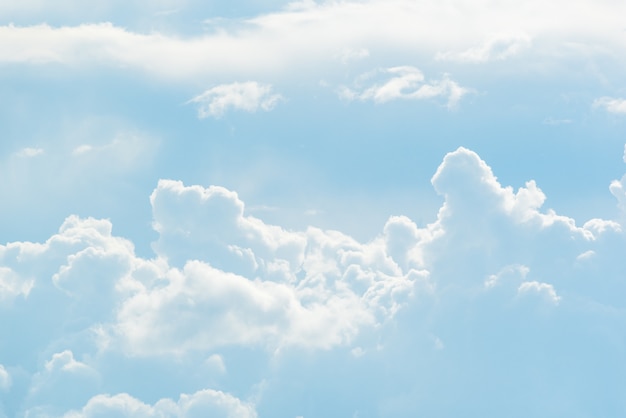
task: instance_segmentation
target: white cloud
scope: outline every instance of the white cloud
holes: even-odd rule
[[[349,100],[371,100],[377,103],[383,103],[397,99],[412,100],[429,99],[440,97],[447,99],[447,106],[451,108],[455,107],[463,96],[470,91],[466,88],[462,87],[446,75],[440,80],[426,82],[423,74],[419,69],[409,66],[402,66],[383,69],[360,76],[355,83],[356,87],[350,88],[343,86],[339,91],[340,97]],[[382,80],[377,82],[369,80],[380,74],[384,75]]]
[[[229,394],[211,389],[206,389],[190,394],[182,394],[177,402],[166,398],[159,400],[152,407],[125,393],[114,395],[98,395],[90,399],[88,403],[79,411],[72,411],[65,414],[63,418],[91,418],[109,416],[132,418],[193,418],[197,417],[232,418],[256,418],[257,414],[253,405],[248,404]]]
[[[154,227],[159,235],[153,259],[136,256],[132,242],[114,235],[111,221],[69,216],[55,235],[42,243],[13,242],[0,246],[1,273],[17,283],[33,280],[28,296],[2,305],[3,324],[12,344],[0,346],[3,363],[31,368],[14,375],[11,368],[12,390],[24,375],[31,377],[25,400],[19,402],[31,416],[63,416],[70,418],[105,416],[154,417],[231,416],[256,417],[255,405],[223,392],[206,388],[206,378],[229,379],[229,389],[243,373],[250,378],[238,386],[237,397],[260,381],[284,398],[293,390],[306,390],[323,380],[306,381],[296,389],[282,386],[302,376],[284,376],[291,360],[302,375],[342,367],[341,386],[353,377],[351,366],[386,369],[393,362],[399,369],[380,378],[400,393],[408,393],[402,375],[423,388],[447,387],[438,370],[428,369],[428,363],[454,368],[465,379],[474,378],[476,368],[486,375],[477,381],[490,382],[504,360],[512,367],[534,365],[535,357],[524,357],[534,345],[517,345],[529,336],[548,341],[536,350],[558,353],[564,347],[549,343],[555,329],[574,329],[573,334],[558,335],[566,346],[601,327],[601,353],[623,357],[613,339],[623,325],[623,302],[626,235],[618,221],[593,219],[580,227],[570,218],[542,208],[547,197],[532,180],[517,189],[501,185],[486,162],[469,149],[461,148],[447,154],[432,179],[433,186],[445,201],[431,223],[421,228],[406,216],[390,216],[380,235],[365,244],[337,231],[325,231],[312,227],[293,232],[250,216],[236,192],[220,187],[185,186],[181,181],[161,180],[151,195]],[[143,389],[150,377],[127,378],[155,368],[163,380],[158,393]],[[543,310],[536,300],[545,301],[555,309]],[[307,362],[303,362],[299,350],[307,351]],[[19,332],[8,325],[19,323]]]
[[[613,194],[618,201],[618,206],[626,213],[626,175],[624,175],[621,180],[616,180],[612,181],[609,188],[611,193]]]
[[[442,51],[463,51],[440,54],[439,57],[469,61],[483,61],[510,57],[528,45],[528,39],[533,39],[533,60],[535,65],[569,56],[574,58],[577,52],[565,47],[569,44],[588,45],[590,49],[613,49],[616,57],[624,50],[621,33],[624,25],[619,16],[626,15],[626,5],[609,1],[576,0],[575,6],[562,0],[548,3],[532,0],[519,7],[480,0],[468,7],[464,1],[416,3],[409,0],[372,0],[336,2],[309,2],[252,18],[236,20],[233,26],[216,27],[212,32],[193,37],[172,36],[162,33],[138,33],[107,23],[57,27],[46,25],[20,27],[11,25],[0,27],[0,62],[17,63],[61,63],[72,66],[106,65],[115,68],[130,68],[156,76],[187,82],[194,82],[230,78],[286,77],[301,76],[313,72],[319,80],[319,68],[331,68],[335,64],[337,51],[357,47],[368,51],[372,57],[393,53],[396,57],[417,56],[431,57]],[[380,25],[381,16],[393,24]],[[505,29],[514,35],[499,35]]]
[[[44,368],[33,376],[27,397],[27,404],[37,406],[29,408],[36,417],[35,411],[51,411],[60,408],[67,408],[77,404],[81,404],[91,397],[97,389],[100,377],[98,371],[86,364],[75,359],[72,350],[66,350],[53,354],[51,359],[45,362]],[[29,416],[29,412],[26,412],[25,416]]]
[[[72,156],[76,158],[80,162],[87,162],[92,167],[96,164],[108,166],[114,165],[116,169],[122,168],[127,169],[131,169],[139,165],[145,160],[152,155],[158,146],[157,140],[130,132],[123,132],[115,135],[113,139],[101,145],[91,144],[82,144],[75,147],[71,152]]]
[[[188,103],[198,103],[198,118],[212,117],[219,118],[227,111],[232,110],[241,110],[249,112],[255,112],[260,109],[266,111],[272,110],[278,103],[285,99],[279,94],[272,93],[272,86],[255,82],[247,81],[249,82],[225,84],[214,87],[191,99]]]
[[[626,99],[607,97],[607,96],[596,99],[593,103],[593,107],[597,107],[605,109],[607,112],[617,114],[626,114]]]
[[[171,265],[181,267],[162,270],[147,283],[160,281],[159,286],[134,284],[139,291],[123,303],[118,313],[118,322],[112,331],[132,353],[183,353],[189,350],[204,350],[233,345],[259,345],[274,349],[289,346],[326,348],[350,343],[363,327],[375,325],[393,316],[413,289],[414,283],[424,280],[424,272],[413,269],[403,270],[386,254],[381,242],[361,244],[342,234],[310,228],[305,232],[289,232],[244,214],[244,206],[235,193],[220,187],[185,186],[179,182],[161,180],[151,197],[154,214],[154,225],[160,236],[153,249]]]
[[[225,374],[227,370],[223,359],[221,355],[217,354],[212,354],[205,360],[205,364],[208,368],[210,370],[215,373],[220,374]]]
[[[484,284],[486,288],[491,288],[499,284],[502,280],[519,279],[524,279],[528,274],[530,270],[528,267],[521,265],[510,265],[503,268],[496,274],[492,274],[486,279]]]
[[[8,302],[19,296],[27,297],[31,290],[34,284],[34,280],[20,277],[13,271],[9,268],[0,265],[0,300],[3,304]]]
[[[552,284],[542,283],[535,281],[530,282],[525,282],[520,285],[518,289],[518,293],[523,294],[534,293],[542,295],[546,298],[552,303],[556,305],[558,304],[561,298],[557,294]]]
[[[492,37],[481,45],[477,47],[470,48],[462,52],[450,52],[438,53],[435,58],[444,61],[455,61],[480,63],[490,61],[501,61],[509,58],[519,53],[530,46],[530,39],[528,35],[522,34],[518,35],[501,35]]]
[[[40,148],[28,147],[21,150],[15,154],[18,157],[27,158],[31,158],[36,156],[41,155],[44,153],[44,149]]]
[[[0,366],[0,389],[4,391],[6,391],[11,387],[12,383],[11,375],[9,373],[1,363]]]

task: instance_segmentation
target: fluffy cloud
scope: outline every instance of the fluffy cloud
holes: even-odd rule
[[[272,110],[283,97],[279,94],[272,93],[272,86],[249,81],[249,82],[225,84],[214,87],[191,99],[188,103],[198,103],[198,114],[199,118],[213,117],[218,118],[222,116],[227,110],[241,110],[249,112],[255,112],[260,109],[267,111]]]
[[[181,181],[161,180],[150,197],[154,226],[159,235],[152,259],[137,256],[131,242],[113,234],[111,221],[69,216],[56,234],[43,243],[15,242],[0,246],[3,283],[29,284],[29,291],[9,291],[12,302],[3,304],[1,330],[12,342],[0,345],[3,362],[3,388],[7,395],[25,398],[11,409],[35,416],[81,417],[116,415],[133,417],[256,416],[256,406],[217,389],[206,389],[206,380],[191,380],[197,366],[217,380],[235,377],[239,366],[232,352],[263,353],[252,360],[274,364],[258,374],[269,377],[260,402],[275,391],[296,390],[281,370],[281,364],[302,363],[301,352],[308,352],[311,369],[347,371],[339,379],[346,388],[361,365],[374,367],[391,390],[406,394],[412,385],[428,394],[412,409],[398,399],[370,405],[389,417],[395,401],[412,411],[428,410],[430,400],[442,395],[436,388],[451,385],[462,394],[462,383],[447,381],[436,367],[450,367],[465,380],[475,378],[474,363],[484,378],[477,379],[501,396],[514,396],[493,384],[500,380],[503,361],[520,374],[544,354],[555,355],[576,345],[573,341],[593,342],[606,361],[621,358],[624,300],[626,263],[621,253],[626,244],[623,224],[614,220],[592,219],[578,227],[573,219],[543,208],[546,196],[532,180],[517,189],[501,185],[489,166],[475,153],[462,147],[446,155],[431,181],[444,202],[432,223],[420,228],[406,216],[391,216],[378,237],[365,244],[337,231],[324,231],[313,227],[294,232],[250,216],[236,193],[218,186],[186,186]],[[145,396],[134,393],[128,379],[110,379],[113,359],[124,369],[139,363],[152,366],[170,362],[177,365],[166,373],[183,376],[187,388]],[[587,380],[580,380],[581,366],[566,367],[571,385],[562,389],[568,397],[588,390]],[[552,385],[558,382],[556,367],[545,363],[535,372]],[[288,396],[282,393],[273,401],[280,407]],[[533,376],[519,375],[524,383],[534,383]],[[370,403],[384,395],[372,391]],[[541,349],[529,344],[541,339]],[[385,374],[391,364],[400,369]],[[296,381],[316,384],[295,375]],[[240,392],[253,392],[252,383]],[[612,380],[620,370],[607,372]]]
[[[46,361],[42,370],[38,372],[32,377],[25,404],[30,406],[24,415],[38,417],[59,416],[61,411],[81,405],[97,392],[99,381],[99,373],[88,365],[75,359],[72,350],[67,350],[53,354],[50,360]]]
[[[451,108],[456,106],[460,99],[470,91],[451,80],[446,76],[442,79],[427,83],[423,74],[419,69],[409,66],[402,66],[383,69],[361,75],[356,81],[354,88],[342,87],[339,91],[340,97],[349,100],[371,100],[377,103],[383,103],[393,100],[403,99],[410,100],[429,99],[439,97],[447,98],[447,106]],[[382,80],[378,82],[371,79],[383,74]]]
[[[91,418],[107,416],[112,416],[128,418],[192,418],[211,417],[220,418],[256,418],[257,414],[254,407],[224,392],[206,389],[190,395],[182,394],[177,403],[170,399],[161,399],[152,407],[127,394],[109,395],[99,395],[94,397],[79,411],[72,411],[65,414],[62,418]]]
[[[607,97],[606,96],[597,99],[593,102],[593,106],[605,109],[607,112],[617,114],[626,114],[626,99]]]
[[[313,228],[303,232],[291,232],[244,214],[244,206],[235,193],[219,187],[185,186],[179,182],[162,180],[151,196],[154,214],[154,226],[161,236],[153,248],[173,266],[181,266],[164,270],[151,280],[162,284],[146,286],[121,305],[115,332],[133,353],[183,352],[189,350],[205,350],[228,345],[261,345],[275,349],[289,345],[326,348],[348,343],[357,335],[362,326],[375,325],[394,315],[406,297],[413,292],[414,283],[425,280],[425,273],[415,269],[402,270],[385,251],[382,241],[361,244],[338,232],[326,232]]]

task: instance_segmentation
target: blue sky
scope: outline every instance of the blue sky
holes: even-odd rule
[[[4,1],[0,6],[0,317],[0,417],[232,417],[593,417],[626,415],[626,307],[622,296],[626,290],[626,44],[625,5],[611,1],[446,1],[273,1],[221,2],[190,0],[83,2]]]

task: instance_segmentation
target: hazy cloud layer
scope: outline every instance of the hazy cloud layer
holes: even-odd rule
[[[461,0],[446,3],[399,0],[373,0],[360,2],[301,2],[277,11],[246,19],[212,19],[207,30],[196,29],[202,34],[184,37],[156,31],[142,32],[107,23],[55,26],[44,24],[23,26],[7,25],[0,27],[0,62],[41,64],[59,63],[80,68],[96,64],[135,69],[155,76],[182,81],[205,81],[210,77],[257,78],[262,75],[323,74],[319,69],[334,65],[337,57],[346,62],[354,58],[392,53],[397,57],[415,56],[462,62],[482,62],[506,60],[527,49],[536,64],[579,57],[581,53],[605,56],[607,46],[617,51],[624,51],[621,16],[626,13],[622,4],[609,1],[578,0],[575,4],[558,0],[549,4],[535,0],[513,7],[504,2],[496,4],[483,0],[469,4]],[[33,6],[24,8],[24,13],[46,7],[40,2],[30,2]],[[174,11],[193,6],[180,3],[162,9]],[[110,13],[103,8],[101,21],[110,21]],[[156,25],[163,17],[155,12],[152,18]],[[138,11],[147,8],[145,2],[137,2]],[[97,14],[98,8],[90,8],[88,15]],[[91,15],[89,21],[98,22],[98,18]],[[206,11],[206,19],[213,17]]]

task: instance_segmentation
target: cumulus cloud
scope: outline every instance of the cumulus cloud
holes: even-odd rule
[[[610,113],[619,114],[626,114],[626,99],[608,97],[606,96],[596,99],[593,103],[593,107],[602,108]]]
[[[188,103],[198,103],[198,117],[202,119],[210,116],[216,118],[220,118],[227,110],[241,110],[253,113],[260,109],[266,111],[272,110],[284,98],[279,94],[272,93],[272,86],[255,82],[247,81],[249,82],[225,84],[214,87],[193,98]]]
[[[85,406],[79,411],[71,411],[65,414],[62,418],[91,418],[107,416],[112,416],[130,418],[187,418],[204,417],[227,418],[256,418],[257,414],[253,405],[248,404],[229,394],[220,391],[205,389],[192,394],[182,394],[177,402],[166,398],[160,400],[151,406],[125,393],[114,395],[99,395],[91,398]]]
[[[395,374],[407,373],[407,380],[383,377],[392,386],[417,379],[444,379],[435,370],[425,374],[414,362],[445,364],[472,379],[470,362],[489,378],[497,375],[503,361],[520,369],[534,364],[534,358],[523,357],[540,349],[529,345],[526,337],[543,338],[541,352],[559,353],[562,345],[546,342],[556,331],[573,330],[562,341],[589,341],[595,336],[606,359],[622,358],[614,337],[623,327],[625,261],[620,251],[626,246],[623,224],[614,220],[592,219],[580,226],[572,219],[542,207],[547,198],[533,180],[516,189],[501,184],[488,165],[473,151],[463,148],[447,153],[431,181],[444,202],[431,223],[421,227],[406,216],[391,216],[377,237],[364,243],[340,232],[311,227],[295,232],[251,216],[236,192],[217,186],[186,185],[174,180],[160,180],[150,197],[157,237],[152,258],[138,257],[130,241],[114,235],[111,221],[69,216],[56,234],[44,242],[12,242],[0,246],[1,277],[5,283],[30,283],[28,293],[11,291],[12,304],[2,303],[0,330],[11,337],[11,346],[0,344],[3,365],[21,364],[30,369],[19,378],[28,382],[23,408],[34,416],[92,417],[107,415],[138,417],[173,416],[256,416],[256,406],[218,389],[205,389],[207,375],[231,379],[247,367],[238,364],[248,353],[261,353],[259,362],[275,359],[271,368],[257,367],[272,377],[293,352],[326,353],[317,357],[310,353],[311,367],[328,370],[325,360],[345,368],[364,363],[387,370],[390,355],[410,353]],[[169,361],[188,384],[187,389],[143,396],[130,391],[127,380],[110,382],[111,359],[132,371]],[[266,384],[292,389],[282,375]],[[12,395],[16,379],[11,368],[12,383],[1,386]],[[202,379],[192,380],[195,369],[200,369]],[[423,380],[419,388],[437,389]],[[485,358],[500,360],[482,364]],[[568,387],[566,394],[579,393]]]
[[[403,270],[386,254],[381,242],[361,244],[338,232],[325,232],[313,227],[304,232],[291,232],[244,214],[244,205],[232,191],[219,187],[185,186],[179,182],[162,180],[151,196],[154,214],[154,225],[160,236],[153,249],[171,265],[180,267],[160,271],[161,285],[144,287],[121,305],[115,332],[130,350],[139,353],[202,350],[231,345],[260,345],[275,349],[290,345],[325,348],[348,343],[358,334],[361,327],[375,325],[393,316],[413,289],[414,284],[425,279],[425,273],[416,269]]]
[[[96,392],[99,381],[99,372],[88,365],[75,359],[71,349],[53,354],[50,360],[46,361],[42,370],[35,374],[32,379],[30,388],[27,395],[27,404],[34,405],[26,415],[32,414],[37,416],[36,411],[44,416],[48,413],[52,414],[62,408],[70,408],[84,403]]]
[[[446,75],[440,80],[426,82],[423,73],[417,68],[410,66],[401,66],[384,69],[364,74],[358,78],[353,88],[342,86],[339,91],[340,97],[349,100],[371,100],[377,103],[383,103],[398,99],[411,100],[429,99],[441,97],[447,100],[447,106],[451,108],[455,107],[463,96],[470,91],[466,88],[462,87]]]
[[[15,297],[20,296],[27,297],[33,287],[34,281],[33,279],[23,278],[7,267],[0,267],[0,300],[3,304],[9,302]]]

